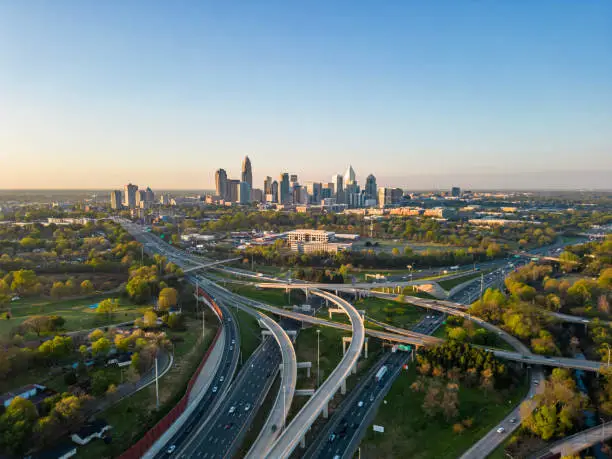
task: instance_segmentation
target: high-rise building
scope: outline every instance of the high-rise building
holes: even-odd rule
[[[169,194],[166,193],[161,195],[159,201],[161,205],[166,206],[170,204],[170,198]]]
[[[239,188],[241,181],[234,179],[227,179],[227,187],[225,200],[231,202],[237,202],[239,197]]]
[[[339,174],[335,174],[337,175],[332,176],[332,180],[334,187],[335,191],[335,195],[337,203],[344,203],[344,198],[343,200],[344,195],[343,176]]]
[[[376,179],[374,175],[370,174],[367,178],[366,180],[365,189],[365,195],[366,193],[365,199],[377,199],[377,186]]]
[[[289,182],[289,173],[283,173],[280,175],[279,192],[279,202],[282,204],[289,204],[291,200]]]
[[[274,203],[278,203],[279,201],[279,186],[277,181],[273,181],[271,185],[271,190],[270,194],[272,195],[272,202]]]
[[[263,191],[264,195],[272,194],[271,189],[272,183],[272,179],[270,176],[266,176],[266,177],[264,181],[264,187]]]
[[[124,186],[124,206],[131,209],[136,208],[136,191],[138,190],[138,186],[130,183]]]
[[[153,203],[155,200],[155,195],[151,188],[147,186],[146,191],[146,202],[151,203]]]
[[[122,194],[120,190],[113,190],[110,197],[111,199],[111,208],[117,210],[117,209],[121,209],[122,205]]]
[[[146,200],[146,190],[138,190],[136,193],[136,199],[135,206],[138,208],[142,208],[145,206]]]
[[[310,197],[310,203],[315,204],[319,204],[321,199],[321,195],[322,185],[320,182],[306,182],[306,189]]]
[[[294,204],[300,204],[302,203],[301,198],[302,200],[302,186],[297,183],[295,183],[292,188],[292,200]]]
[[[454,197],[461,197],[461,189],[458,187],[452,187],[451,190],[451,196]]]
[[[242,182],[239,182],[238,191],[238,196],[237,200],[240,204],[245,205],[250,203],[251,201],[251,187],[249,183],[244,181],[240,181]]]
[[[216,171],[215,175],[216,195],[220,196],[222,200],[227,198],[227,174],[224,169],[220,169]]]
[[[387,207],[396,205],[400,203],[403,197],[403,190],[400,188],[388,188],[382,187],[378,189],[378,203],[379,207]]]
[[[248,183],[251,188],[253,187],[252,170],[251,162],[248,156],[245,156],[245,157],[242,164],[242,182],[244,182]]]
[[[356,183],[356,175],[351,165],[350,164],[346,171],[344,177],[344,182],[345,186],[355,183]]]
[[[261,189],[256,188],[251,190],[251,202],[258,202],[256,203],[264,202],[264,197],[263,190]]]
[[[291,174],[290,177],[290,185],[292,186],[297,183],[298,183],[298,175],[296,174]]]

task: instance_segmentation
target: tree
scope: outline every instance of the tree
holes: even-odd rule
[[[111,346],[110,342],[107,338],[103,337],[92,343],[92,352],[94,356],[103,356],[107,355],[110,350]]]
[[[98,340],[103,337],[104,337],[104,332],[100,329],[96,329],[90,333],[88,337],[90,341],[90,342],[94,343],[93,342]]]
[[[147,280],[139,277],[131,278],[126,286],[126,290],[131,299],[137,303],[141,304],[144,303],[150,299],[152,292],[150,284]]]
[[[85,294],[89,294],[93,293],[94,289],[94,285],[91,281],[86,279],[82,283],[81,281],[80,288],[82,293]]]
[[[13,272],[13,278],[11,286],[11,289],[21,295],[25,295],[38,293],[40,291],[41,285],[34,271],[30,270],[25,270],[21,269]]]
[[[0,447],[5,450],[15,454],[21,453],[26,449],[36,420],[38,416],[35,406],[32,402],[21,397],[15,397],[0,418]]]
[[[400,252],[398,248],[396,247],[395,246],[392,250],[392,255],[395,256],[399,256]]]
[[[66,295],[67,291],[66,287],[65,286],[61,281],[58,281],[53,283],[50,293],[53,298],[55,299],[59,299]]]
[[[175,306],[176,306],[177,302],[178,294],[177,290],[173,288],[165,288],[159,293],[158,304],[159,309],[165,311],[170,309]]]
[[[579,262],[579,257],[572,252],[564,251],[559,256],[560,263],[562,268],[566,272],[570,272],[574,270],[577,266]]]
[[[96,313],[106,315],[107,319],[111,320],[114,314],[119,308],[119,299],[112,299],[108,298],[99,303],[96,309]]]
[[[146,312],[145,312],[143,320],[144,322],[144,326],[148,328],[155,327],[157,326],[157,316],[155,312],[150,310]]]

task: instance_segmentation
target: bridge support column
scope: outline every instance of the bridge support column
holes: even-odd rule
[[[307,378],[310,378],[311,376],[311,371],[310,367],[307,367]]]
[[[357,372],[357,363],[355,363],[355,366],[354,364],[351,370],[352,374],[356,374]]]
[[[303,449],[307,448],[306,447],[306,440],[305,436],[303,436],[300,441],[300,447]]]
[[[326,419],[328,419],[329,415],[329,405],[327,402],[324,406],[323,411],[323,417]]]
[[[365,353],[364,358],[367,359],[368,357],[368,347],[369,337],[365,337],[365,344],[364,349]]]
[[[341,394],[344,395],[346,394],[346,379],[342,381],[341,388]]]

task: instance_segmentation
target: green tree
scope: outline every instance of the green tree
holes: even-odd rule
[[[85,294],[89,294],[93,293],[94,289],[94,285],[91,281],[86,279],[82,283],[81,281],[80,288],[82,293]]]
[[[13,454],[18,454],[23,452],[27,449],[32,432],[38,415],[35,407],[32,402],[20,397],[15,397],[0,418],[0,447],[5,450]]]
[[[559,256],[560,263],[562,268],[565,272],[570,272],[577,268],[579,263],[579,257],[572,252],[564,251]]]
[[[106,315],[107,320],[111,320],[114,314],[119,308],[119,299],[113,299],[107,298],[99,303],[96,309],[96,313],[103,315]]]
[[[12,273],[12,282],[11,287],[12,291],[19,293],[21,295],[37,294],[41,289],[41,285],[34,271],[30,270],[25,270],[21,269]]]
[[[178,293],[176,289],[172,288],[165,288],[159,293],[158,304],[159,310],[166,311],[177,305]]]
[[[144,322],[144,326],[148,328],[155,327],[157,326],[157,314],[153,311],[150,310],[146,312],[145,311],[143,320]]]
[[[107,355],[111,347],[111,342],[107,338],[103,337],[92,343],[92,352],[94,356],[103,356]]]

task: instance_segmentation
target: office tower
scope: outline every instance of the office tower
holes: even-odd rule
[[[259,203],[264,202],[264,197],[263,190],[261,189],[256,188],[251,190],[251,202],[255,202]]]
[[[374,175],[371,174],[367,177],[365,187],[366,199],[377,199],[377,186],[376,179]]]
[[[292,200],[294,204],[301,204],[301,198],[302,188],[300,184],[295,183],[292,188]]]
[[[249,183],[244,181],[240,181],[238,188],[238,195],[237,200],[240,204],[245,205],[251,203],[251,187]]]
[[[351,165],[350,164],[346,171],[344,177],[344,182],[345,186],[347,186],[356,183],[356,175]]]
[[[272,179],[270,176],[266,176],[265,180],[264,181],[264,189],[263,191],[264,195],[272,194],[271,189],[272,183]]]
[[[152,191],[150,187],[147,187],[146,190],[146,199],[145,197],[146,202],[151,203],[153,203],[155,200],[155,195],[153,191]]]
[[[331,183],[326,183],[322,185],[322,187],[320,197],[322,202],[324,199],[328,199],[334,197],[334,191],[333,184]]]
[[[283,173],[280,175],[279,194],[280,192],[279,201],[282,204],[289,204],[291,199],[290,193],[289,180],[289,173]]]
[[[227,174],[224,169],[220,169],[216,171],[215,175],[216,195],[221,197],[221,199],[226,199],[227,195]]]
[[[279,202],[279,198],[278,193],[279,195],[279,186],[277,181],[273,181],[271,185],[271,190],[270,194],[272,195],[272,201],[273,203],[277,203]]]
[[[136,193],[136,199],[135,206],[138,208],[142,208],[146,202],[146,191],[144,190],[138,190]]]
[[[387,207],[397,205],[400,203],[403,197],[403,190],[399,188],[388,188],[382,187],[378,189],[378,203],[379,207]]]
[[[321,199],[321,195],[322,185],[320,182],[308,182],[306,185],[306,189],[308,193],[310,196],[310,203],[315,204],[319,204]]]
[[[227,182],[226,197],[223,199],[230,202],[237,202],[239,197],[239,188],[241,181],[234,179],[228,179]]]
[[[170,196],[166,193],[161,195],[159,200],[160,204],[166,206],[170,204]]]
[[[335,174],[337,175],[332,176],[332,181],[334,185],[336,201],[338,203],[344,203],[344,195],[343,176],[339,174]]]
[[[120,190],[113,190],[110,197],[111,199],[111,208],[117,210],[117,209],[121,209],[122,205],[121,203],[122,201],[122,194]]]
[[[402,189],[400,188],[393,188],[391,192],[392,198],[391,197],[392,203],[393,205],[397,205],[401,203],[404,194]]]
[[[138,186],[130,183],[124,186],[124,206],[131,209],[136,208],[136,191],[138,190]]]
[[[248,183],[251,189],[253,188],[252,169],[251,162],[247,155],[245,157],[242,164],[242,181]]]
[[[451,190],[451,196],[454,197],[460,197],[461,195],[461,189],[458,187],[452,187]]]
[[[298,183],[298,175],[296,174],[291,174],[290,177],[290,185],[292,186],[297,183]]]

